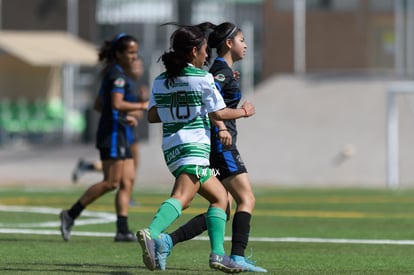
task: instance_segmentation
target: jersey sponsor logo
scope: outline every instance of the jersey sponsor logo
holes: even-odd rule
[[[116,80],[115,78],[114,85],[115,87],[122,88],[125,86],[125,80],[122,78],[117,78]]]
[[[225,77],[224,74],[219,74],[215,76],[214,75],[214,79],[216,79],[216,80],[221,82],[225,81]]]
[[[169,162],[173,159],[177,157],[179,154],[180,156],[181,151],[177,148],[174,149],[166,154],[166,158],[165,156],[167,162]]]

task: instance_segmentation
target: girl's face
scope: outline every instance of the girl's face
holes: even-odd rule
[[[125,51],[121,52],[116,52],[117,61],[125,70],[130,71],[133,66],[133,64],[137,58],[138,48],[138,44],[134,41],[130,41]]]
[[[236,35],[231,41],[231,52],[233,61],[237,61],[243,59],[246,54],[247,45],[246,45],[243,34],[240,30]]]
[[[193,62],[192,62],[195,67],[199,68],[203,68],[203,66],[208,56],[207,49],[207,43],[205,40],[204,42],[200,49],[198,51],[196,47],[193,48],[193,57],[194,55]]]

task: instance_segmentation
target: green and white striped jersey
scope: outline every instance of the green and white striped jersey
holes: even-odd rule
[[[163,124],[163,134],[162,147],[166,163],[171,173],[181,166],[186,165],[190,165],[209,166],[210,144],[210,122],[208,117],[208,113],[216,111],[226,107],[223,98],[215,86],[213,77],[210,73],[189,64],[184,70],[182,74],[174,79],[174,83],[167,86],[165,73],[158,76],[154,81],[148,108],[157,107],[158,114]]]

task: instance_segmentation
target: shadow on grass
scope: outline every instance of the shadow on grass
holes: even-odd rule
[[[112,265],[90,264],[67,264],[35,263],[21,263],[8,263],[6,267],[0,267],[0,273],[2,274],[8,272],[24,272],[49,274],[53,273],[60,274],[66,273],[87,274],[111,274],[124,275],[135,274],[138,272],[126,271],[124,269],[134,269],[140,273],[146,269],[146,268],[138,266]]]
[[[18,273],[43,274],[63,274],[67,273],[76,274],[100,274],[115,275],[150,274],[154,274],[154,272],[149,270],[143,266],[114,265],[96,264],[62,264],[44,263],[40,262],[36,263],[31,263],[15,262],[13,263],[7,263],[7,267],[0,267],[0,274],[6,274],[9,272],[14,274]],[[167,272],[173,272],[177,274],[181,273],[186,274],[199,274],[215,270],[209,269],[204,270],[187,268],[168,268]]]

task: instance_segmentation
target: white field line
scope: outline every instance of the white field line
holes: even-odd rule
[[[414,245],[414,240],[375,240],[353,239],[307,238],[286,237],[278,238],[270,238],[250,237],[248,241],[261,242],[287,242],[310,243],[326,243],[349,244],[363,244]],[[60,230],[31,229],[23,229],[26,227],[59,227],[60,223],[59,221],[53,221],[49,222],[18,224],[13,224],[13,226],[19,228],[3,228],[6,227],[11,227],[11,224],[0,223],[0,234],[24,234],[47,235],[60,235]],[[84,211],[81,216],[92,217],[89,219],[85,219],[76,221],[76,225],[97,224],[113,222],[116,220],[115,215],[105,212],[100,212]],[[61,210],[53,208],[43,207],[15,206],[8,206],[0,205],[0,211],[9,212],[18,212],[48,214],[59,214]],[[109,237],[114,237],[114,233],[96,232],[72,231],[71,236]],[[193,238],[196,240],[210,240],[205,236]],[[229,237],[225,237],[226,242],[232,239]]]
[[[370,244],[393,245],[414,245],[414,240],[374,240],[352,239],[339,239],[317,238],[299,238],[293,237],[271,238],[267,237],[263,238],[257,237],[250,237],[248,241],[257,242],[285,242],[308,243],[326,243],[349,244]],[[60,235],[60,231],[56,230],[27,229],[0,228],[0,234],[23,234],[46,235]],[[114,233],[94,232],[72,231],[71,236],[104,237],[114,237]],[[204,236],[193,238],[196,240],[208,241],[210,239]],[[225,237],[225,241],[230,241],[232,237]]]
[[[97,224],[108,223],[116,221],[116,216],[113,214],[105,212],[101,212],[89,211],[86,210],[82,212],[82,217],[89,217],[89,219],[81,219],[76,221],[76,225],[84,225]],[[46,207],[16,206],[10,206],[0,205],[0,211],[9,212],[37,213],[40,214],[57,215],[63,210],[59,209]],[[0,227],[12,227],[25,228],[30,227],[45,228],[55,228],[60,226],[60,222],[57,216],[56,220],[47,222],[31,223],[14,224],[0,223]]]

